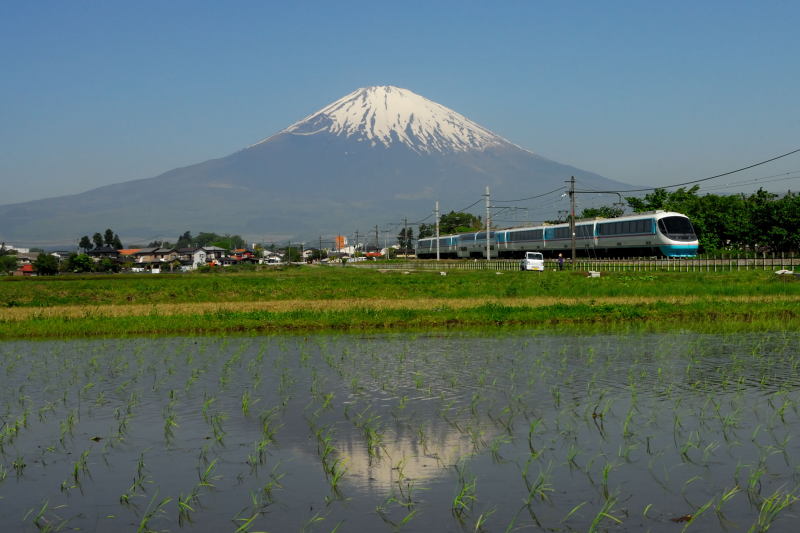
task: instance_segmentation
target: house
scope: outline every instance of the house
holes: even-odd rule
[[[244,248],[240,249],[234,249],[231,254],[234,257],[238,259],[251,258],[255,255],[253,250]]]
[[[226,255],[226,250],[222,248],[214,246],[204,246],[203,249],[206,253],[207,262],[212,263],[216,263]]]
[[[50,253],[50,255],[54,256],[60,261],[66,260],[70,255],[77,253],[76,251],[62,250],[58,250]]]
[[[36,260],[40,254],[39,252],[20,252],[16,254],[18,263],[23,265],[27,264],[31,264],[36,261]]]
[[[19,267],[13,274],[15,276],[36,276],[37,274],[32,264],[28,263],[29,264],[24,264]]]
[[[170,271],[174,268],[173,262],[177,261],[179,256],[178,251],[172,248],[152,248],[128,249],[121,251],[121,256],[134,263],[130,269],[134,272],[141,272],[160,273],[163,268]]]
[[[178,258],[181,264],[181,270],[185,271],[197,269],[200,266],[206,265],[208,256],[207,251],[201,247],[199,248],[182,248],[177,250]]]
[[[106,258],[117,259],[120,255],[118,250],[110,246],[105,246],[90,250],[86,253],[96,262],[99,262],[101,259]]]

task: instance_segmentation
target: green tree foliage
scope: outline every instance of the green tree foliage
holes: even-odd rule
[[[113,246],[114,242],[115,235],[113,231],[109,228],[105,230],[104,235],[104,245],[109,247]]]
[[[176,243],[175,248],[187,248],[194,247],[194,241],[190,231],[187,231],[179,237]]]
[[[64,267],[64,271],[77,273],[90,272],[94,271],[94,262],[87,254],[70,254],[66,260]]]
[[[114,233],[114,236],[112,244],[113,248],[117,250],[123,249],[124,247],[118,235]]]
[[[79,243],[79,247],[85,251],[83,252],[85,252],[89,251],[92,247],[92,242],[90,238],[86,235],[85,235],[80,239]]]
[[[11,275],[17,268],[17,256],[9,254],[0,255],[0,273]]]
[[[49,254],[41,253],[33,263],[33,266],[39,275],[54,275],[58,273],[59,269],[59,260],[54,256]]]
[[[452,211],[448,213],[440,216],[439,231],[440,235],[446,235],[476,231],[483,229],[484,225],[481,218],[469,213]],[[418,238],[430,237],[435,235],[435,224],[421,224],[419,228],[419,233]]]
[[[300,249],[296,247],[287,247],[284,252],[284,261],[291,262],[298,262],[302,261],[302,257]]]
[[[323,259],[327,257],[327,253],[325,250],[319,249],[313,249],[312,252],[311,259],[315,260],[319,260]]]
[[[722,195],[707,194],[700,197],[698,185],[688,189],[680,188],[671,192],[661,189],[657,189],[641,198],[625,198],[636,213],[660,209],[683,213],[689,217],[698,235],[701,247],[706,251],[726,248],[784,252],[800,250],[800,195],[789,192],[782,196],[761,189],[750,195]]]
[[[96,271],[101,272],[105,272],[114,273],[119,272],[120,268],[120,264],[108,257],[103,257],[95,266]]]
[[[398,242],[401,250],[405,253],[410,252],[413,248],[413,228],[403,228],[398,235]]]
[[[451,212],[440,217],[440,235],[460,233],[482,230],[484,226],[481,218],[469,213],[451,211]]]
[[[435,224],[426,224],[422,223],[424,224],[420,224],[418,231],[418,239],[426,238],[435,236]]]
[[[624,214],[624,209],[620,207],[608,206],[602,206],[595,208],[584,208],[578,218],[613,218],[621,216]]]
[[[98,232],[97,232],[93,235],[92,239],[95,248],[102,248],[104,244],[104,242],[103,235]]]

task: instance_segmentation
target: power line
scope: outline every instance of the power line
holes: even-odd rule
[[[617,193],[640,192],[677,187],[706,181],[748,170],[788,156],[800,152],[800,148],[788,152],[735,170],[734,170],[708,177],[671,185],[636,189],[601,191],[574,191],[577,193]]]
[[[546,193],[545,193],[529,197],[511,200],[492,200],[496,203],[508,203],[519,202],[538,198],[546,196],[557,192],[566,189],[566,187],[562,186]]]

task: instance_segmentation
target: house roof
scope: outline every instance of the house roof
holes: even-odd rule
[[[142,249],[137,248],[133,248],[131,249],[121,249],[117,251],[121,254],[119,255],[125,255],[125,256],[134,254],[141,251]]]

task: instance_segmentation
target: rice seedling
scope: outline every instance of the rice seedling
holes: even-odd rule
[[[150,522],[155,518],[165,513],[164,509],[169,502],[172,501],[171,498],[165,498],[156,503],[156,499],[158,495],[158,491],[156,491],[149,503],[137,527],[137,533],[156,533],[157,530],[152,529],[150,526]]]
[[[749,533],[765,533],[773,525],[779,514],[797,502],[798,498],[794,492],[785,492],[781,489],[777,489],[774,493],[764,499],[759,509],[758,517],[749,529]]]
[[[221,477],[214,474],[215,469],[217,464],[218,459],[214,459],[207,465],[205,469],[198,471],[198,480],[199,478],[198,486],[205,488],[214,488],[214,483]]]
[[[452,500],[451,511],[453,515],[459,522],[463,523],[466,515],[470,513],[473,505],[477,500],[477,478],[466,472],[465,465],[457,463],[454,467],[458,475],[458,488],[456,493]]]
[[[617,524],[622,524],[622,520],[618,517],[614,515],[614,507],[617,503],[617,498],[612,495],[611,497],[604,499],[603,504],[592,521],[588,530],[589,533],[593,533],[597,531],[601,523],[605,520],[607,520]]]
[[[30,509],[23,518],[23,522],[29,519],[39,532],[46,533],[61,531],[66,525],[68,521],[57,516],[54,511],[65,507],[64,505],[56,506],[50,509],[48,499],[44,501],[37,511],[34,509]],[[50,511],[50,516],[47,516],[48,511]]]

